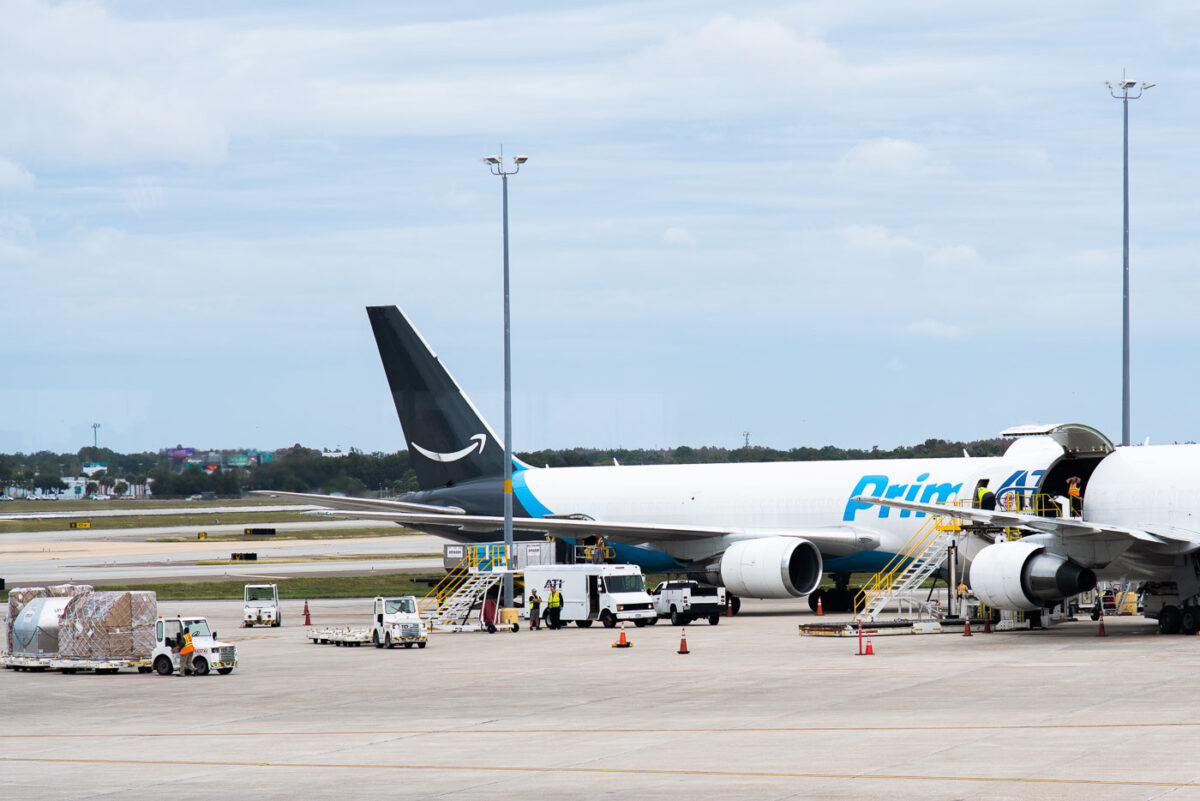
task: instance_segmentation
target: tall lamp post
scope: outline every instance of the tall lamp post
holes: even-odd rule
[[[1122,100],[1124,118],[1123,141],[1123,367],[1122,394],[1122,446],[1129,446],[1131,437],[1130,412],[1130,313],[1129,290],[1129,113],[1128,101],[1140,98],[1146,89],[1153,87],[1154,83],[1140,83],[1126,79],[1124,75],[1120,82],[1106,82],[1112,97]]]
[[[520,167],[529,159],[525,156],[513,156],[513,166],[509,171],[504,168],[503,159],[501,155],[484,157],[483,162],[488,165],[492,174],[501,177],[503,201],[503,301],[504,335],[504,470],[503,498],[504,520],[503,531],[507,562],[506,567],[510,570],[514,567],[513,550],[513,500],[512,469],[513,465],[512,446],[510,308],[508,205],[507,177],[519,172]],[[511,573],[505,573],[503,587],[503,606],[510,609],[513,605],[513,577]]]

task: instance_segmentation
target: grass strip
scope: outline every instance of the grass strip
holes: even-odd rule
[[[383,528],[300,530],[295,531],[281,530],[274,535],[216,534],[208,534],[204,542],[250,542],[267,543],[292,540],[308,540],[370,538],[413,535],[420,533],[409,529],[393,525]],[[194,536],[167,536],[150,538],[145,541],[159,543],[196,542],[198,538]]]

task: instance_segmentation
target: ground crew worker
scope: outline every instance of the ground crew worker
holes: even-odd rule
[[[536,589],[532,589],[529,601],[529,617],[531,629],[536,630],[540,628],[539,622],[541,601]]]
[[[600,564],[604,563],[606,560],[606,552],[607,546],[603,537],[598,537],[595,545],[593,549],[593,563]]]
[[[551,589],[547,604],[548,620],[548,628],[555,629],[561,628],[561,618],[562,596],[558,588],[554,585]]]
[[[190,627],[186,627],[182,635],[182,646],[180,650],[180,671],[181,675],[193,675],[193,655],[195,650]]]
[[[988,480],[984,479],[979,484],[976,490],[976,507],[980,509],[989,510],[994,510],[996,507],[996,495],[987,488]]]
[[[1074,476],[1067,479],[1068,485],[1068,495],[1070,507],[1070,516],[1077,517],[1081,516],[1081,505],[1082,501],[1081,492],[1081,478]]]

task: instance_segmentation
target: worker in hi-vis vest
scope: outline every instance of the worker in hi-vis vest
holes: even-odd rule
[[[977,508],[987,510],[995,510],[997,501],[995,494],[987,488],[988,479],[982,479],[977,487],[975,500]]]
[[[1070,516],[1075,517],[1080,517],[1082,500],[1081,491],[1081,478],[1073,476],[1067,479],[1068,485],[1068,496],[1070,508]]]
[[[547,602],[548,628],[553,629],[561,628],[561,610],[563,601],[561,593],[557,587],[552,587]]]
[[[185,627],[182,636],[182,646],[180,650],[180,671],[181,675],[191,675],[194,673],[193,668],[193,656],[195,649],[190,627]]]

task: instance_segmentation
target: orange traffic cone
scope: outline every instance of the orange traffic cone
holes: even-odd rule
[[[870,634],[868,634],[867,637],[865,650],[864,655],[874,655],[874,651],[873,648]]]
[[[963,637],[969,637],[973,636],[971,629],[971,624],[969,618],[965,618],[964,626],[964,630]]]
[[[624,622],[622,620],[620,634],[618,642],[612,644],[612,647],[617,648],[625,648],[632,647],[632,642],[627,641]]]
[[[690,652],[687,645],[686,638],[686,629],[684,626],[681,630],[681,640],[680,647],[677,653],[680,654],[689,654]]]
[[[823,616],[823,609],[822,598],[818,595],[818,601],[816,609],[816,616]]]
[[[1099,619],[1099,628],[1097,634],[1098,637],[1104,637],[1108,636],[1105,627],[1104,621],[1104,617],[1102,615]]]
[[[304,619],[304,625],[308,626],[312,625],[310,615],[307,599],[305,602],[303,609]]]

